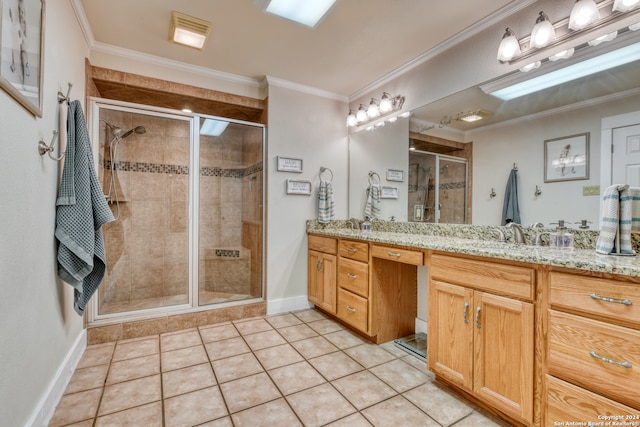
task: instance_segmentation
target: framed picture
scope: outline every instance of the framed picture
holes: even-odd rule
[[[303,160],[301,159],[289,158],[277,156],[277,171],[291,172],[302,173],[303,169]]]
[[[292,195],[311,195],[311,189],[312,185],[310,181],[292,180],[286,180],[286,193]]]
[[[404,170],[387,169],[386,174],[386,180],[389,181],[393,181],[404,182]]]
[[[44,38],[45,6],[45,0],[0,0],[1,9],[0,20],[0,87],[10,95],[32,114],[38,117],[42,117],[42,93]]]
[[[589,179],[589,132],[585,133],[547,140],[544,141],[544,182],[554,182]]]
[[[398,199],[398,188],[396,187],[387,187],[383,186],[380,190],[381,190],[380,198],[383,199]]]

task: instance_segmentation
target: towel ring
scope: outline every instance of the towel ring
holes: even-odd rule
[[[369,176],[368,180],[370,185],[378,185],[380,182],[380,177],[377,172],[370,171],[368,175]]]
[[[333,179],[333,174],[332,170],[326,167],[322,167],[321,165],[320,170],[320,177],[321,181],[325,181],[326,182],[331,183]],[[330,178],[328,180],[323,177],[323,175],[326,171],[327,172],[330,174]]]

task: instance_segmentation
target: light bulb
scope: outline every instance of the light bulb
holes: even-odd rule
[[[392,111],[393,107],[393,101],[388,93],[384,92],[382,97],[380,103],[379,107],[380,113],[384,114],[389,112]]]
[[[499,46],[498,51],[497,59],[502,62],[508,62],[521,53],[520,45],[513,31],[507,28]]]
[[[599,10],[594,0],[577,0],[571,12],[569,22],[568,28],[572,30],[579,30],[583,29],[599,19],[600,19]]]
[[[372,98],[368,108],[367,111],[367,116],[370,118],[374,118],[379,116],[380,114],[380,110],[378,105],[374,98]]]
[[[356,126],[358,121],[355,115],[352,110],[350,110],[347,119],[347,126],[350,127],[354,127]]]
[[[639,5],[640,5],[640,0],[615,0],[614,3],[613,7],[613,11],[626,12],[627,12],[633,9]]]
[[[367,112],[367,111],[364,105],[362,104],[361,104],[356,114],[356,118],[359,124],[367,120],[368,119]]]
[[[532,48],[540,48],[546,46],[556,40],[556,36],[555,29],[549,20],[548,16],[544,12],[540,12],[539,16],[536,21],[530,39]]]

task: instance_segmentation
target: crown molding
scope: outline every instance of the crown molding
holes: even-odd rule
[[[313,87],[293,82],[267,75],[264,80],[267,85],[280,87],[293,90],[300,92],[322,97],[346,103],[349,101],[349,97],[342,95],[326,91]]]
[[[410,71],[449,49],[463,42],[534,3],[537,0],[524,0],[520,1],[515,1],[472,25],[410,61],[356,92],[349,97],[350,101],[358,99],[370,92],[377,90],[382,86]]]
[[[95,39],[91,28],[89,23],[83,6],[80,0],[71,0],[71,5],[74,11],[77,20],[79,24],[84,37],[86,42],[90,48],[95,44]]]

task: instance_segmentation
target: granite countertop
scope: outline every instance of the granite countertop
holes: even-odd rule
[[[596,253],[594,248],[557,249],[546,246],[535,246],[516,244],[509,241],[502,243],[497,241],[497,228],[505,229],[505,227],[496,227],[437,225],[433,228],[420,223],[421,227],[413,227],[407,223],[396,223],[399,225],[379,225],[372,231],[365,235],[358,231],[354,232],[343,224],[337,224],[333,227],[310,220],[306,225],[309,233],[377,243],[383,243],[425,249],[487,257],[598,272],[603,272],[627,276],[640,277],[640,256],[625,256],[603,255]],[[576,240],[582,245],[588,246],[593,237],[588,235]],[[511,230],[507,229],[505,234],[509,240]]]

